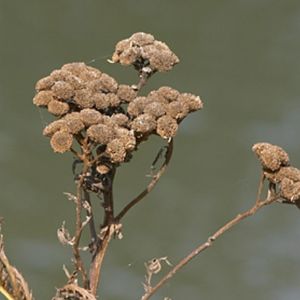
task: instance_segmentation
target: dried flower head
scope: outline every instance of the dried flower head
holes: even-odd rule
[[[131,128],[135,131],[141,133],[150,133],[155,130],[156,126],[156,122],[154,117],[148,114],[141,114],[133,120],[131,124]]]
[[[126,150],[123,143],[119,139],[115,139],[113,140],[107,144],[107,147],[106,152],[110,157],[112,162],[114,163],[118,163],[123,162],[126,156]]]
[[[123,85],[119,85],[117,93],[118,97],[123,101],[127,102],[131,102],[132,100],[136,98],[137,94],[137,91],[132,88],[131,86],[122,84]]]
[[[71,146],[72,148],[73,139],[72,135],[67,131],[63,130],[60,130],[53,134],[53,135],[50,141],[51,145],[52,149],[53,147],[54,152],[63,153],[70,150]]]
[[[178,125],[175,119],[167,115],[165,115],[158,119],[157,123],[157,127],[156,131],[162,138],[167,139],[176,135],[178,129]]]
[[[300,200],[300,181],[294,182],[294,181],[287,178],[284,178],[281,183],[281,197],[289,201],[294,202]]]
[[[149,67],[153,73],[156,71],[162,72],[171,70],[173,66],[179,62],[178,58],[169,48],[164,42],[156,41],[152,35],[141,32],[133,34],[130,38],[120,41],[116,46],[115,51],[112,57],[112,62],[116,63],[120,63],[123,65],[132,65],[140,71],[145,67]]]
[[[66,120],[58,119],[60,120],[56,120],[46,126],[43,131],[43,135],[48,137],[52,137],[52,135],[58,131],[62,130],[67,131],[69,130],[68,124],[67,124]]]
[[[102,122],[102,114],[96,110],[94,109],[93,109],[88,108],[81,110],[79,114],[80,114],[80,117],[81,121],[86,125],[84,126],[88,126],[100,123]]]
[[[109,143],[110,141],[114,139],[115,135],[114,132],[111,127],[103,124],[96,124],[98,125],[93,125],[88,128],[87,133],[88,137],[93,141],[99,144],[105,145]]]
[[[74,88],[68,83],[64,81],[56,81],[52,87],[51,89],[56,97],[60,99],[61,100],[67,100],[73,97],[74,93]]]
[[[267,143],[256,143],[252,148],[252,149],[258,157],[262,165],[263,169],[274,171],[278,170],[280,167],[289,165],[289,159],[288,155],[281,147]]]
[[[33,99],[33,102],[36,106],[41,107],[47,107],[50,101],[55,100],[54,95],[52,91],[40,91],[38,94],[37,93]]]
[[[79,153],[75,149],[71,150],[81,160],[84,154],[88,153],[93,165],[90,166],[89,174],[105,174],[105,168],[111,170],[112,166],[130,160],[133,151],[137,150],[139,144],[147,139],[150,134],[157,134],[165,139],[175,136],[178,129],[178,125],[189,113],[202,108],[203,104],[199,97],[188,93],[181,93],[175,89],[167,86],[161,87],[157,90],[149,92],[147,96],[139,96],[139,91],[149,77],[157,71],[169,71],[179,60],[166,44],[157,40],[150,34],[140,32],[134,34],[129,38],[118,42],[112,58],[113,62],[125,65],[132,65],[139,71],[140,81],[137,85],[120,84],[111,76],[97,69],[80,62],[68,63],[36,82],[36,93],[32,103],[39,107],[44,107],[57,118],[44,129],[43,134],[51,139],[50,143],[55,152],[63,153],[71,149],[73,140],[79,144]],[[98,178],[93,184],[100,183]],[[83,184],[91,185],[90,181]],[[99,186],[95,190],[99,190]]]
[[[271,182],[276,184],[281,182],[284,178],[287,178],[295,182],[300,181],[300,170],[294,167],[289,166],[287,167],[281,167],[278,171],[274,172],[268,171],[264,171],[264,174],[267,179]]]
[[[56,100],[51,100],[48,104],[48,112],[56,116],[62,116],[69,112],[70,108],[68,104],[67,103]]]

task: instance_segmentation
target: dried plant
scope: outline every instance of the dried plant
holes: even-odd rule
[[[16,300],[14,299],[23,300],[34,300],[28,286],[22,275],[15,267],[11,265],[5,253],[4,248],[4,243],[2,234],[0,234],[0,295],[2,294],[6,299],[11,300]]]
[[[46,108],[56,119],[44,128],[43,134],[50,139],[51,146],[54,151],[60,153],[71,152],[74,156],[73,170],[77,189],[76,195],[67,195],[76,205],[76,231],[72,236],[63,224],[58,231],[59,240],[64,244],[70,245],[73,249],[74,263],[74,269],[68,283],[79,284],[95,296],[100,279],[102,263],[110,241],[112,237],[121,237],[121,220],[128,211],[149,193],[165,170],[172,154],[173,138],[176,134],[180,123],[189,113],[201,109],[203,105],[199,97],[189,93],[182,93],[170,87],[162,87],[151,92],[147,95],[140,95],[140,90],[154,73],[168,71],[180,61],[165,43],[155,40],[152,35],[143,33],[136,33],[129,38],[118,42],[114,53],[110,62],[125,65],[132,65],[138,72],[140,80],[136,85],[119,84],[114,78],[99,70],[81,63],[68,63],[36,83],[37,93],[32,102],[37,106]],[[117,169],[125,162],[129,162],[141,143],[147,141],[151,135],[157,135],[167,142],[164,162],[145,190],[123,208],[119,213],[114,213],[113,182]],[[88,247],[91,254],[91,265],[87,268],[84,264],[81,257],[81,238],[84,228],[89,228],[90,240]],[[90,197],[91,193],[98,195],[102,200],[104,215],[100,228],[95,228],[100,216],[94,211]],[[82,166],[77,172],[78,165]],[[82,218],[85,211],[86,218]],[[79,294],[78,290],[72,294]],[[60,295],[65,294],[59,290]]]
[[[141,90],[151,76],[157,72],[168,72],[180,61],[165,43],[158,41],[150,34],[139,32],[124,40],[118,42],[110,62],[133,67],[138,72],[139,80],[136,85],[120,84],[108,74],[80,62],[65,64],[36,83],[36,94],[32,102],[38,107],[47,109],[50,114],[54,116],[54,120],[44,128],[43,135],[50,138],[50,144],[54,152],[61,153],[71,152],[74,158],[72,166],[76,188],[76,194],[66,193],[67,198],[75,205],[75,231],[71,234],[64,221],[56,233],[61,244],[71,246],[73,255],[73,266],[71,272],[64,266],[67,282],[62,288],[58,289],[54,300],[95,300],[98,296],[98,286],[101,280],[102,266],[110,241],[114,238],[122,239],[122,218],[153,189],[165,171],[172,157],[173,141],[182,120],[190,113],[202,109],[203,104],[198,96],[188,93],[181,93],[173,88],[164,86],[152,91],[146,95],[141,95]],[[211,247],[216,240],[227,231],[262,208],[275,202],[291,204],[300,207],[300,170],[291,166],[288,154],[280,147],[267,143],[257,143],[252,148],[262,165],[262,173],[258,188],[257,198],[251,208],[239,214],[224,225],[193,250],[172,266],[167,257],[155,258],[145,263],[146,271],[143,294],[140,299],[145,300],[150,298],[171,278],[189,262],[207,248]],[[119,211],[115,213],[113,191],[115,174],[122,164],[130,162],[135,151],[139,149],[140,144],[148,141],[151,134],[161,137],[165,144],[153,162],[155,165],[164,150],[163,162],[145,189]],[[18,271],[9,264],[4,252],[2,238],[0,242],[0,277],[1,281],[0,292],[8,299],[32,299],[26,283]],[[91,198],[93,194],[100,198],[103,209],[103,215],[94,209]],[[82,260],[82,251],[90,251],[91,262],[88,266]],[[166,264],[170,270],[153,284],[154,275],[162,272]],[[84,231],[89,231],[89,245],[83,245],[82,236]],[[264,197],[262,192],[264,183],[268,183],[268,193]]]

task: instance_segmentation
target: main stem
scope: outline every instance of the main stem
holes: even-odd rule
[[[101,229],[101,231],[105,231],[103,237],[101,232],[99,234],[100,238],[98,239],[98,243],[96,252],[93,258],[90,269],[90,289],[92,294],[96,295],[101,276],[101,269],[106,252],[108,248],[109,243],[114,233],[114,229],[115,221],[114,216],[113,193],[113,182],[115,173],[115,169],[112,169],[108,177],[108,183],[103,192],[104,208],[105,215],[104,216],[104,220]]]

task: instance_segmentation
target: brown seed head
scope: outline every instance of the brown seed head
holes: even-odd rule
[[[264,169],[273,171],[273,172],[279,169],[280,167],[289,165],[289,159],[288,155],[281,147],[267,143],[256,143],[252,148],[253,152],[257,155]]]
[[[35,96],[33,99],[33,102],[36,106],[41,107],[46,107],[49,103],[50,101],[55,100],[54,95],[52,91],[43,91],[45,90],[41,91],[37,94]]]
[[[128,104],[127,111],[129,115],[133,117],[137,117],[138,115],[142,114],[147,103],[149,103],[147,98],[145,97],[138,97],[133,100],[133,101]]]
[[[57,100],[51,100],[48,104],[48,109],[49,113],[50,113],[56,116],[61,116],[65,114],[69,111],[70,108],[68,104]]]
[[[162,86],[164,87],[160,87],[157,91],[162,97],[170,102],[177,100],[177,99],[180,94],[176,89],[166,86]]]
[[[87,133],[88,137],[93,141],[100,144],[104,145],[108,144],[111,140],[113,140],[115,136],[114,133],[113,129],[109,126],[102,124],[96,124],[98,125],[93,125],[88,128]]]
[[[74,88],[68,83],[64,81],[56,81],[54,85],[53,85],[51,89],[56,97],[60,99],[65,100],[72,98],[74,94]]]
[[[128,121],[129,121],[128,117],[124,114],[120,113],[116,114],[113,114],[111,117],[112,122],[119,126],[124,127],[128,125]]]
[[[90,89],[83,89],[79,90],[76,90],[74,99],[77,105],[81,108],[92,108],[94,105],[93,93],[92,92]]]
[[[55,133],[58,131],[62,130],[63,131],[68,131],[68,129],[69,129],[66,121],[61,119],[60,119],[52,122],[45,127],[43,131],[43,135],[49,137],[50,137]]]
[[[82,120],[80,116],[80,113],[76,112],[72,112],[74,113],[68,114],[66,115],[63,120],[65,120],[67,124],[69,131],[73,134],[77,134],[85,128],[85,125]]]
[[[102,121],[102,114],[96,110],[94,109],[87,108],[80,111],[80,118],[84,125],[88,127],[88,126],[101,123]]]
[[[178,101],[182,102],[183,104],[188,106],[189,108],[189,112],[191,112],[199,110],[203,108],[203,103],[199,96],[196,96],[190,93],[183,93],[178,96]]]
[[[178,129],[178,125],[175,119],[174,119],[168,115],[166,115],[161,117],[160,117],[157,122],[157,127],[156,131],[162,138],[167,139],[176,135]]]
[[[120,101],[130,102],[134,99],[135,99],[137,95],[137,91],[132,88],[131,86],[122,84],[123,85],[119,85],[117,93],[118,97],[122,100]]]
[[[106,152],[110,157],[112,162],[114,163],[118,163],[123,162],[126,156],[126,150],[122,142],[118,139],[115,139],[113,140],[107,144]]]
[[[167,106],[166,104],[158,102],[152,102],[148,104],[147,104],[144,109],[143,112],[147,114],[151,115],[156,119],[166,114]]]
[[[149,66],[153,72],[158,71],[169,71],[173,66],[179,62],[178,58],[169,48],[164,42],[156,41],[152,35],[141,32],[134,34],[129,38],[122,41],[117,44],[115,51],[112,57],[112,61],[121,63],[123,65],[134,65],[137,69],[141,69],[146,66]]]
[[[287,178],[284,178],[281,183],[281,197],[289,201],[294,202],[298,200],[300,200],[300,183],[299,181],[295,182],[294,181]]]
[[[156,129],[156,122],[154,117],[148,114],[141,114],[133,120],[131,124],[131,128],[135,131],[141,133],[149,133]]]
[[[189,111],[189,105],[181,101],[174,101],[170,103],[169,103],[167,107],[167,114],[173,118],[177,120],[179,119],[180,120],[184,118],[188,115]]]
[[[53,135],[50,141],[51,145],[52,149],[53,147],[54,152],[63,153],[70,150],[70,149],[72,145],[73,139],[72,135],[68,132],[63,130],[60,130],[53,134]]]
[[[50,77],[52,76],[48,76],[46,77],[41,79],[37,82],[35,87],[36,91],[47,90],[52,89],[50,88],[54,85],[55,81]]]

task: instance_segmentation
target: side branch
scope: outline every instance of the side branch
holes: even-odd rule
[[[162,165],[156,174],[155,174],[150,182],[146,188],[137,196],[124,207],[119,214],[115,217],[116,222],[119,222],[129,210],[143,199],[147,194],[151,192],[165,171],[171,159],[173,151],[173,139],[171,138],[168,143],[167,148],[167,150],[165,155],[165,159]]]
[[[155,286],[151,288],[142,296],[141,300],[147,300],[154,295],[157,291],[159,289],[169,280],[181,269],[194,258],[203,251],[212,246],[213,242],[223,234],[231,228],[239,223],[244,219],[255,214],[256,212],[264,206],[268,205],[278,200],[279,196],[277,195],[262,201],[257,201],[253,207],[243,213],[239,214],[234,218],[223,226],[212,235],[208,238],[206,242],[200,245],[185,257],[168,272]]]

